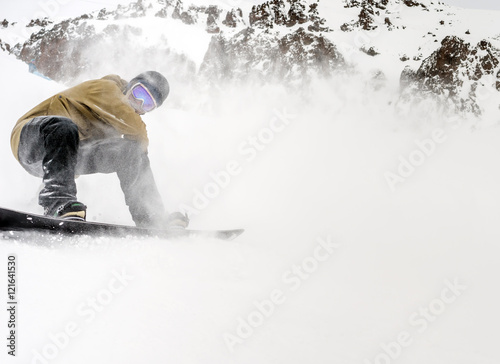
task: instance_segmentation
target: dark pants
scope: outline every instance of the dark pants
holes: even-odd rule
[[[76,192],[75,175],[80,175],[98,173],[117,173],[123,193],[133,219],[137,226],[151,226],[160,225],[165,222],[165,210],[152,173],[148,156],[142,149],[139,142],[123,138],[117,137],[88,142],[79,140],[78,127],[68,118],[57,116],[35,117],[22,128],[18,155],[21,164],[30,174],[43,178],[44,186],[39,195],[39,203],[47,212],[68,201],[76,200]]]

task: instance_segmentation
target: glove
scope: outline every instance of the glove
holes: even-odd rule
[[[189,224],[189,219],[187,213],[183,214],[179,212],[174,212],[168,215],[167,219],[166,228],[181,228],[186,229]]]

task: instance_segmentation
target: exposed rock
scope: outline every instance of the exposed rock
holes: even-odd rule
[[[310,70],[324,76],[329,76],[344,65],[344,58],[338,51],[334,44],[329,41],[325,37],[306,32],[303,28],[299,28],[296,32],[289,34],[279,40],[279,50],[277,66],[282,70],[281,74],[285,77],[289,74],[295,66],[299,66],[302,70],[304,75]]]
[[[332,30],[327,26],[325,26],[326,22],[326,20],[325,19],[320,17],[318,9],[318,3],[316,2],[312,4],[311,4],[309,8],[309,19],[311,23],[308,27],[308,30],[312,32],[327,32]]]
[[[32,62],[40,72],[56,81],[70,83],[85,75],[94,73],[98,70],[108,70],[115,73],[114,65],[135,61],[145,65],[159,59],[162,64],[175,64],[184,70],[175,76],[183,77],[182,72],[188,72],[188,77],[192,77],[195,69],[189,61],[169,49],[167,44],[151,49],[134,40],[144,37],[140,28],[115,22],[115,20],[145,16],[149,13],[160,18],[172,18],[187,24],[201,24],[206,18],[206,32],[217,35],[213,37],[199,71],[204,76],[214,80],[232,79],[241,80],[255,76],[266,82],[270,80],[303,81],[316,74],[329,76],[345,64],[344,59],[333,44],[319,33],[332,31],[326,26],[326,20],[319,15],[318,0],[271,0],[255,6],[249,16],[250,26],[245,26],[242,9],[230,9],[221,20],[223,9],[217,6],[190,6],[185,10],[183,0],[157,0],[160,6],[153,7],[145,1],[140,0],[125,6],[120,4],[113,12],[103,8],[94,15],[90,14],[56,24],[51,29],[40,22],[41,30],[33,34],[29,40],[19,47],[17,56],[27,63]],[[109,22],[99,33],[88,19]],[[221,34],[221,30],[224,26],[230,29],[241,27],[240,31]],[[274,27],[283,27],[281,33],[270,31]],[[303,25],[287,33],[286,27],[292,27]]]
[[[184,11],[183,7],[183,3],[182,0],[178,0],[175,6],[174,10],[172,14],[172,18],[177,19],[179,19],[184,23],[189,25],[197,23],[198,17],[198,13],[196,7],[189,7],[187,11]]]
[[[167,6],[165,6],[155,13],[155,16],[161,18],[168,18],[168,13],[169,7]]]
[[[217,19],[214,15],[210,14],[209,14],[207,18],[207,24],[206,31],[209,33],[218,33],[220,32],[220,28],[217,23]]]
[[[441,43],[441,47],[430,56],[424,60],[418,70],[414,71],[407,67],[401,75],[402,99],[407,101],[415,96],[419,98],[423,95],[435,95],[446,108],[453,108],[457,111],[473,112],[480,115],[480,108],[477,102],[476,91],[479,85],[492,86],[498,88],[498,81],[494,82],[488,81],[488,77],[493,75],[499,64],[499,51],[493,48],[491,44],[484,40],[473,46],[459,38],[454,36],[447,36]]]
[[[99,20],[107,20],[109,17],[110,13],[108,13],[106,9],[101,9],[98,14],[96,18]]]
[[[371,47],[367,49],[365,47],[361,47],[360,50],[370,56],[375,56],[380,54],[375,48],[375,47],[371,46],[373,47]]]
[[[345,23],[341,25],[340,28],[343,32],[350,32],[354,30],[354,25],[351,23]]]
[[[43,18],[45,19],[41,19],[31,20],[30,23],[25,27],[35,27],[33,26],[45,27],[49,25],[49,24],[53,24],[53,21],[52,21],[47,18]]]
[[[239,25],[244,25],[245,23],[243,19],[243,13],[241,8],[234,8],[232,9],[226,13],[226,16],[222,23],[227,26],[231,28],[235,28]]]
[[[357,21],[352,22],[343,24],[340,28],[344,31],[352,31],[355,27],[359,27],[365,30],[372,30],[378,28],[375,22],[375,18],[378,14],[376,9],[381,9],[385,10],[388,0],[362,0],[361,2],[355,1],[351,1],[346,4],[346,7],[360,7],[360,12]]]
[[[0,49],[4,51],[10,52],[11,50],[11,48],[9,44],[5,43],[0,39]]]
[[[18,44],[12,49],[3,43],[2,48],[7,49],[24,61],[28,63],[32,61],[40,72],[57,81],[64,82],[71,82],[86,73],[90,73],[94,70],[108,69],[113,72],[112,67],[105,64],[111,59],[118,65],[128,59],[145,60],[146,64],[151,63],[146,55],[153,60],[157,58],[162,58],[161,65],[169,59],[179,61],[177,66],[189,73],[189,78],[193,75],[195,68],[192,62],[183,56],[171,51],[166,44],[155,49],[150,49],[138,42],[139,47],[132,49],[124,45],[132,44],[131,40],[141,37],[139,28],[129,26],[124,24],[118,25],[113,21],[150,15],[162,18],[175,18],[187,24],[203,23],[206,18],[206,32],[214,34],[219,33],[223,25],[220,19],[223,9],[217,6],[191,6],[185,11],[182,0],[158,0],[154,8],[150,2],[139,0],[128,5],[120,5],[114,10],[103,9],[93,15],[87,14],[55,25],[49,30],[49,23],[46,19],[31,21],[31,26],[41,26],[41,30],[31,35],[30,39],[23,44]],[[110,22],[103,31],[98,32],[86,20],[94,18],[99,21]],[[233,21],[237,26],[244,25],[242,11],[235,10]],[[106,57],[98,56],[106,51]]]
[[[269,0],[262,4],[253,6],[249,16],[250,26],[266,29],[271,29],[275,26],[283,26],[292,27],[296,25],[304,25],[308,23],[308,30],[312,32],[327,32],[331,30],[324,25],[327,21],[319,15],[317,2],[310,4],[305,0],[276,0]],[[287,2],[289,6],[288,12],[286,10]]]
[[[344,7],[347,8],[360,7],[361,5],[361,0],[345,0],[345,3]]]
[[[325,76],[330,75],[344,65],[344,59],[331,42],[322,36],[316,35],[301,28],[280,38],[268,32],[256,31],[255,28],[250,27],[227,39],[221,35],[213,38],[206,55],[200,71],[202,75],[214,81],[255,79],[296,82],[305,81],[314,74]]]
[[[216,6],[210,6],[205,10],[205,14],[207,14],[207,22],[206,31],[211,34],[220,32],[220,28],[218,24],[219,22],[220,16],[223,10]]]
[[[184,7],[183,0],[139,0],[128,5],[120,5],[112,11],[106,9],[53,25],[48,19],[37,19],[29,23],[30,30],[41,28],[24,43],[11,46],[0,39],[0,48],[19,57],[27,63],[32,61],[41,73],[59,82],[71,83],[91,75],[127,70],[131,62],[154,68],[166,64],[172,77],[180,82],[190,82],[198,79],[216,82],[254,80],[300,85],[316,76],[327,77],[348,67],[344,59],[330,39],[330,30],[320,12],[319,0],[268,0],[254,6],[245,21],[242,9],[208,5]],[[406,62],[411,59],[421,64],[417,68],[406,66],[400,77],[401,91],[400,102],[418,103],[431,97],[446,108],[480,114],[480,99],[485,94],[496,97],[500,87],[500,52],[486,40],[472,45],[459,38],[450,36],[443,39],[440,48],[430,55],[420,48],[416,50],[406,49],[396,59]],[[213,36],[198,71],[193,61],[169,48],[169,36],[159,31],[153,38],[139,27],[129,25],[122,19],[155,16],[157,21],[180,21],[189,25],[195,24]],[[345,7],[354,8],[355,19],[340,26],[343,31],[359,30],[370,39],[370,32],[379,28],[390,29],[404,29],[405,25],[397,14],[402,6],[429,10],[417,0],[344,0]],[[380,53],[373,43],[361,41],[355,47],[347,48],[346,52],[360,50],[370,56],[376,56]],[[387,84],[386,76],[381,72],[373,75],[366,83],[376,91]],[[429,31],[425,42],[438,41],[437,35]],[[442,26],[449,23],[444,13],[439,19]],[[12,25],[5,19],[0,25],[0,30]],[[100,21],[106,21],[102,26],[98,25]]]
[[[172,18],[176,19],[180,19],[181,18],[181,14],[183,11],[183,4],[182,0],[177,0],[176,4],[172,13]]]
[[[78,22],[78,21],[82,21],[90,19],[93,19],[94,18],[92,14],[84,14],[74,19],[73,21]]]
[[[286,16],[283,10],[285,5],[283,0],[271,0],[259,5],[252,6],[252,11],[250,12],[249,17],[250,26],[264,28],[273,28],[274,25],[284,25],[286,22]]]
[[[425,8],[425,5],[415,1],[411,0],[402,0],[405,5],[409,7],[412,7],[421,6]]]
[[[476,48],[471,51],[469,61],[471,64],[471,71],[474,72],[470,75],[470,79],[477,81],[485,75],[491,75],[494,71],[494,69],[500,64],[498,51],[492,47],[491,43],[485,40],[481,40],[478,44]]]
[[[130,4],[128,8],[125,8],[127,13],[128,17],[136,18],[145,16],[147,11],[147,8],[143,1],[144,0],[137,0],[137,2],[135,3]],[[120,15],[122,14],[118,14],[116,15]]]
[[[0,49],[3,51],[11,52],[11,48],[9,44],[1,40],[3,39],[0,39]],[[1,22],[0,23],[0,29],[3,28],[8,28],[9,24],[9,22],[5,19]]]
[[[213,5],[205,6],[196,6],[192,5],[186,10],[184,10],[182,0],[177,0],[176,4],[172,13],[172,18],[181,20],[184,23],[188,25],[197,24],[205,18],[206,20],[206,31],[209,33],[216,33],[220,32],[219,22],[221,13],[224,11],[217,6]],[[167,10],[165,10],[156,16],[167,17]]]
[[[286,25],[290,27],[298,24],[302,24],[306,23],[309,19],[309,17],[306,12],[307,3],[303,0],[290,0],[291,5],[288,13],[288,17],[286,23]]]
[[[138,0],[134,3],[131,3],[127,5],[118,5],[117,9],[112,11],[108,11],[105,9],[101,10],[101,12],[98,17],[100,20],[111,19],[120,20],[118,19],[136,18],[145,16],[149,8],[143,0]]]
[[[356,28],[360,28],[367,31],[377,29],[378,26],[385,25],[390,30],[394,29],[394,23],[391,19],[392,13],[390,9],[400,6],[402,4],[408,7],[412,7],[419,6],[426,10],[428,9],[424,4],[411,0],[346,0],[345,8],[360,8],[360,12],[357,19],[351,22],[341,25],[341,31],[352,31]]]
[[[363,7],[358,17],[359,18],[358,23],[359,27],[360,27],[364,30],[372,30],[377,28],[376,24],[375,26],[374,24],[374,20],[372,16],[374,15],[373,11],[371,8]]]
[[[146,46],[127,47],[128,44],[142,44],[132,40],[142,38],[142,30],[128,25],[109,24],[101,32],[97,32],[94,26],[83,22],[75,22],[67,20],[55,25],[51,30],[43,29],[39,32],[32,35],[30,39],[22,47],[19,53],[19,58],[27,63],[33,62],[39,72],[54,80],[65,83],[71,83],[86,75],[91,75],[97,72],[119,72],[121,63],[136,62],[143,64],[147,67],[156,68],[156,64],[169,64],[173,69],[178,68],[180,72],[174,73],[180,78],[188,78],[193,76],[195,68],[191,61],[169,49],[167,45],[150,48]]]

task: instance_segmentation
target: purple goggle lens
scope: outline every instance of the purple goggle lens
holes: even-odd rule
[[[142,101],[142,109],[146,112],[148,112],[156,108],[156,104],[155,100],[149,91],[141,84],[137,84],[132,87],[132,95],[138,100]]]

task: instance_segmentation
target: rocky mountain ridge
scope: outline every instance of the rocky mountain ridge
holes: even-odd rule
[[[2,35],[0,28],[0,47],[27,63],[33,63],[41,73],[55,80],[69,84],[98,73],[127,71],[139,63],[144,68],[168,68],[167,74],[182,83],[242,81],[273,82],[300,85],[315,77],[327,78],[339,73],[345,74],[361,67],[352,58],[353,53],[365,63],[376,64],[378,59],[397,61],[401,70],[399,104],[417,104],[423,100],[434,99],[443,109],[481,114],[481,94],[500,91],[500,75],[498,42],[486,37],[475,44],[466,41],[467,34],[457,36],[455,26],[460,20],[447,5],[427,0],[339,0],[342,6],[327,14],[343,15],[335,20],[324,13],[333,5],[325,0],[268,0],[249,9],[233,8],[224,3],[219,5],[185,5],[182,0],[139,0],[126,6],[119,6],[113,10],[106,9],[54,24],[48,19],[33,20],[29,25],[34,31],[27,40],[13,45],[1,41]],[[427,32],[420,36],[427,44],[437,44],[426,50],[420,47],[414,56],[397,50],[401,45],[377,42],[383,35],[401,41],[415,33],[416,26],[410,22],[408,13],[420,20],[431,19]],[[198,55],[194,57],[185,48],[191,44]],[[394,72],[378,70],[379,79],[385,79],[384,72]],[[6,29],[11,25],[5,19],[0,26]],[[437,36],[438,30],[443,34],[442,40]],[[176,36],[183,39],[176,45]]]
[[[326,39],[313,33],[329,30],[323,26],[326,21],[318,16],[317,3],[308,4],[303,0],[273,0],[254,7],[246,20],[240,8],[224,8],[215,5],[203,6],[184,6],[182,0],[161,0],[150,2],[140,0],[127,6],[118,6],[113,12],[104,9],[94,14],[87,14],[49,26],[43,26],[25,42],[11,46],[6,44],[5,49],[14,54],[26,63],[34,63],[39,71],[51,78],[63,82],[70,82],[83,74],[99,68],[99,61],[89,55],[90,51],[99,53],[98,49],[111,50],[113,61],[132,56],[142,61],[146,53],[148,58],[163,58],[171,64],[175,63],[192,77],[195,67],[191,61],[162,42],[155,47],[143,47],[132,51],[121,46],[134,43],[134,39],[147,36],[146,32],[139,26],[124,23],[123,20],[153,17],[167,21],[181,21],[184,25],[202,27],[209,34],[219,34],[216,39],[209,43],[206,57],[200,68],[212,79],[242,72],[207,74],[215,69],[219,59],[211,59],[210,55],[218,55],[214,48],[221,48],[223,43],[232,44],[231,62],[222,67],[226,67],[242,53],[235,44],[241,40],[256,43],[266,42],[270,46],[265,49],[259,48],[256,54],[249,54],[247,60],[257,63],[267,59],[280,60],[279,65],[274,65],[272,69],[280,68],[282,75],[298,65],[306,66],[300,53],[306,43],[318,45],[317,50],[308,57],[313,65],[315,58],[320,57],[317,63],[324,68],[325,63],[322,58],[333,59],[335,64],[341,62],[341,56],[334,51],[334,45]],[[309,29],[298,28],[293,34],[279,37],[265,32],[277,25],[292,27],[298,23]],[[108,24],[98,30],[97,22]],[[254,39],[248,35],[258,33]],[[241,45],[245,48],[252,49],[246,45]]]
[[[479,100],[481,98],[480,87],[486,87],[490,92],[494,89],[500,92],[500,51],[492,46],[490,42],[483,40],[476,45],[468,44],[462,39],[455,36],[449,36],[442,40],[440,48],[423,61],[420,67],[416,71],[407,66],[401,75],[402,99],[410,100],[416,97],[423,98],[430,95],[440,101],[440,106],[445,109],[452,109],[458,112],[465,111],[480,115],[481,111]]]

